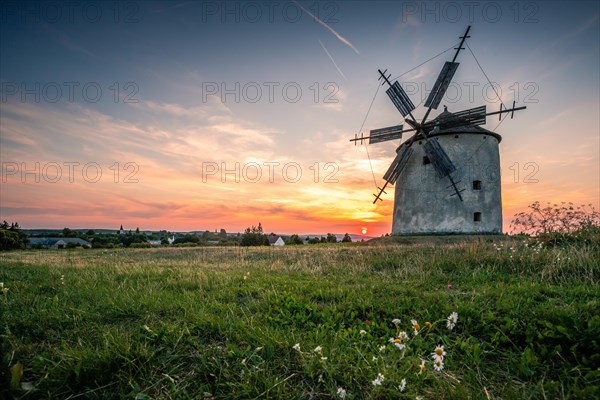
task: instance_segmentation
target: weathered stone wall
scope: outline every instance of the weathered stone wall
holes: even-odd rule
[[[422,147],[423,141],[413,143],[414,152],[407,166],[397,181],[395,187],[395,199],[392,232],[395,235],[472,233],[502,233],[502,213],[499,144],[500,137],[494,133],[452,132],[437,135],[439,142],[457,168],[453,175],[459,189],[466,189],[462,192],[463,202],[455,195],[448,178],[439,178],[432,165],[422,163],[425,155]],[[481,189],[476,191],[473,187],[473,181],[481,181]],[[474,213],[480,213],[481,221],[474,221]],[[485,132],[481,127],[476,129]]]

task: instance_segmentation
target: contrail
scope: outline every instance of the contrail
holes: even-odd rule
[[[337,70],[344,79],[347,80],[346,76],[344,74],[338,66],[332,56],[321,41],[320,39],[318,40],[321,46],[328,56],[331,61],[334,65]]]
[[[342,36],[325,22],[321,20],[309,11],[305,9],[302,5],[293,0],[293,2],[297,4],[300,8],[312,17],[320,24],[326,28],[331,32],[341,41],[350,47],[358,54],[360,54],[358,50],[356,49],[352,43]]]

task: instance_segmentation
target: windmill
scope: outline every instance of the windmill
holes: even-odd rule
[[[500,233],[502,229],[498,144],[501,139],[500,135],[482,128],[487,116],[498,115],[501,120],[503,114],[509,113],[512,120],[515,111],[522,110],[527,107],[515,107],[515,101],[510,109],[502,106],[499,111],[486,112],[486,105],[453,113],[446,111],[428,122],[430,112],[437,109],[445,94],[459,65],[457,58],[469,35],[470,25],[460,40],[452,61],[446,61],[425,103],[426,111],[420,123],[413,114],[415,106],[398,81],[391,82],[386,70],[378,72],[381,85],[388,85],[386,93],[409,127],[405,130],[403,124],[371,130],[369,136],[357,135],[349,141],[357,143],[368,139],[369,145],[402,138],[403,133],[413,132],[411,136],[397,148],[395,157],[383,178],[385,182],[378,190],[373,202],[382,201],[381,197],[388,185],[395,185],[395,196],[393,234],[432,233],[456,233],[489,232]],[[497,170],[497,181],[485,185],[486,194],[482,195],[481,180],[475,179],[471,190],[478,193],[463,193],[467,189],[460,185],[463,174],[459,173],[456,164],[476,157],[486,160]],[[423,171],[416,171],[414,166],[421,157],[426,168],[433,168],[438,179],[417,191],[417,196],[408,188]],[[466,223],[469,212],[473,214],[473,222],[485,222],[481,220],[482,211],[472,211],[486,207],[495,209],[493,218],[482,224]],[[433,192],[444,193],[437,205],[440,210],[432,210],[428,197]],[[452,136],[456,139],[466,135],[477,135],[477,141],[470,137],[461,143],[449,141],[448,137]],[[459,149],[451,158],[446,150],[448,146]],[[484,146],[480,139],[485,140],[489,137],[496,139],[495,144],[493,140]]]

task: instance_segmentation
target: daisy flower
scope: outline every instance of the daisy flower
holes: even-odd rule
[[[443,360],[443,359],[446,354],[446,352],[443,345],[438,345],[435,349],[433,353],[431,353],[434,359],[439,359]]]
[[[399,349],[402,350],[405,348],[405,345],[400,337],[396,338],[390,338],[389,342],[391,343]]]
[[[301,352],[300,344],[298,343],[296,343],[293,347],[293,349],[299,352]]]
[[[383,377],[385,376],[380,373],[378,373],[378,375],[376,379],[372,381],[372,385],[375,386],[381,386],[381,385],[385,378]]]
[[[346,390],[340,387],[338,387],[337,390],[337,396],[342,399],[345,399],[346,395]]]
[[[401,324],[401,320],[399,319],[393,319],[392,322],[395,326],[397,326]]]
[[[399,384],[398,389],[401,393],[402,392],[405,390],[406,386],[406,379],[403,378],[401,381],[400,386]]]
[[[458,320],[458,315],[456,312],[452,312],[448,318],[447,321],[447,327],[449,330],[453,330]]]
[[[361,329],[359,332],[360,335],[363,336],[366,334],[366,331]]]
[[[413,328],[415,337],[418,334],[421,328],[417,321],[415,320],[411,320],[411,324]]]
[[[421,365],[420,363],[419,370],[418,375],[419,375],[426,371],[426,369],[425,360],[421,360]]]
[[[434,361],[434,369],[439,372],[439,371],[443,370],[444,366],[443,359],[439,358],[436,358]]]

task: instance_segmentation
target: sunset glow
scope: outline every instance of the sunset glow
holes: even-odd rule
[[[0,79],[2,83],[0,118],[0,220],[17,221],[24,228],[95,228],[188,231],[222,229],[236,233],[261,222],[267,232],[309,234],[348,233],[376,236],[391,232],[393,188],[375,205],[372,200],[400,142],[356,146],[348,140],[373,129],[402,123],[402,118],[382,90],[378,91],[377,68],[387,69],[401,81],[416,105],[427,95],[450,52],[419,65],[456,44],[467,25],[473,25],[468,44],[491,80],[498,83],[504,104],[526,105],[528,109],[501,123],[490,116],[485,127],[503,136],[500,146],[504,228],[506,232],[513,216],[535,201],[591,203],[600,208],[599,17],[595,2],[539,2],[534,23],[524,23],[524,12],[515,17],[507,4],[499,21],[491,21],[478,12],[470,22],[466,11],[457,22],[411,12],[400,2],[363,1],[319,3],[300,1],[302,17],[293,23],[276,8],[271,22],[265,10],[260,21],[250,21],[247,15],[214,14],[200,2],[140,2],[130,22],[107,10],[93,23],[79,13],[51,22],[40,9],[40,21],[2,9]],[[485,104],[491,112],[500,107],[475,59],[468,50],[461,53],[454,86],[443,102],[452,112]],[[418,118],[423,116],[423,107],[417,107]]]

